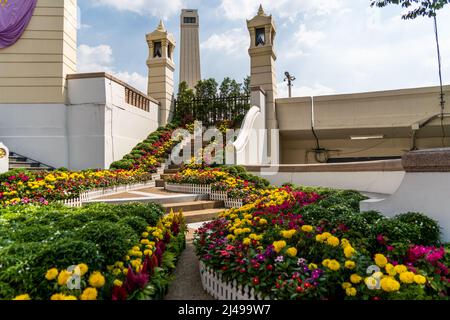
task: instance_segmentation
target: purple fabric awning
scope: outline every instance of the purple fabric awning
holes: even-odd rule
[[[0,49],[8,47],[14,44],[21,36],[30,22],[37,0],[0,0]]]

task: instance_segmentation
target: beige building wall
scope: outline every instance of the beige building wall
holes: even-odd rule
[[[64,103],[66,99],[66,74],[76,73],[77,27],[77,0],[38,0],[33,16],[21,39],[9,48],[0,49],[0,104]]]
[[[313,149],[317,149],[317,143],[312,130],[312,125],[319,140],[319,147],[326,149],[329,158],[399,157],[414,147],[421,149],[450,146],[450,118],[444,118],[443,122],[447,139],[442,139],[441,119],[432,117],[440,112],[438,87],[421,88],[352,94],[279,99],[276,100],[277,116],[280,129],[280,141],[281,163],[290,164],[313,163],[317,162]],[[352,140],[350,136],[375,136],[382,135],[382,139]],[[450,96],[450,86],[445,87],[446,97]],[[450,106],[447,102],[445,112],[450,113]],[[431,118],[430,123],[424,126],[425,122]]]
[[[199,40],[199,16],[197,10],[187,9],[183,9],[181,15],[181,30],[180,61],[180,83],[184,81],[187,83],[190,88],[194,89],[197,84],[201,79],[200,49]]]

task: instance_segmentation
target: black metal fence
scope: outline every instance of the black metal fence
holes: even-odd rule
[[[241,123],[250,108],[250,97],[243,95],[244,96],[228,97],[217,97],[204,99],[196,98],[188,101],[178,100],[175,101],[175,117],[180,120],[189,118],[200,121],[207,126],[216,124],[218,122],[226,120],[236,123]]]

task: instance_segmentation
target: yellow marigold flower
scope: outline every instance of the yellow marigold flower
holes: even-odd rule
[[[78,265],[78,268],[80,269],[80,273],[82,277],[83,276],[87,273],[89,269],[87,265],[83,263],[82,263]]]
[[[298,253],[296,248],[292,247],[288,249],[287,250],[286,252],[288,256],[293,257],[297,256],[297,252]]]
[[[356,288],[352,287],[351,288],[347,288],[346,291],[346,295],[349,296],[356,296],[357,292]]]
[[[89,278],[89,283],[92,287],[96,288],[100,288],[104,286],[105,282],[105,278],[104,277],[100,272],[96,271],[92,273]]]
[[[115,286],[121,287],[123,284],[124,283],[120,280],[116,279],[116,281],[115,279],[113,283],[114,285]]]
[[[388,262],[386,257],[382,254],[376,254],[374,260],[378,267],[379,266],[381,268],[385,267]]]
[[[308,265],[308,267],[310,270],[314,270],[318,268],[318,266],[316,264],[312,263]]]
[[[385,277],[381,280],[380,284],[382,289],[387,292],[394,292],[399,290],[400,288],[400,283],[393,278],[391,277]]]
[[[115,264],[116,267],[119,268],[123,268],[124,267],[124,263],[121,261],[117,261]]]
[[[27,294],[22,294],[24,295],[19,295],[14,298],[13,300],[22,301],[27,300],[31,300],[30,296]]]
[[[345,268],[352,270],[353,269],[356,267],[356,263],[354,261],[348,260],[346,261],[345,262]]]
[[[341,247],[344,248],[345,248],[350,245],[350,244],[348,240],[349,239],[343,238],[341,241]]]
[[[124,275],[127,275],[128,273],[128,269],[126,268],[125,267],[122,271]]]
[[[394,276],[398,273],[395,271],[395,267],[390,263],[388,263],[385,268],[386,272],[391,276]]]
[[[283,240],[279,240],[281,241],[277,241],[273,242],[274,250],[278,253],[287,245],[285,241]]]
[[[326,267],[328,267],[330,260],[331,259],[325,259],[324,261],[323,259],[322,265]]]
[[[151,242],[147,239],[143,239],[139,242],[144,245],[147,245]]]
[[[329,236],[331,237],[328,237],[326,241],[328,245],[335,247],[339,246],[340,242],[338,238],[333,236]]]
[[[148,232],[143,232],[142,235],[143,238],[148,238],[149,234]]]
[[[357,274],[352,274],[350,277],[350,281],[354,284],[359,284],[361,282],[363,278]]]
[[[290,239],[293,237],[296,232],[296,230],[294,229],[289,230],[281,231],[281,234],[283,238]]]
[[[89,287],[84,290],[80,297],[81,300],[97,300],[97,297],[98,293],[96,288],[91,288]]]
[[[414,282],[414,278],[415,274],[412,272],[404,272],[400,274],[399,278],[401,282],[406,284],[410,284]]]
[[[65,296],[63,300],[72,301],[78,300],[77,297],[76,297],[72,295],[68,295],[70,296]]]
[[[340,269],[340,263],[336,260],[332,259],[334,260],[330,260],[330,262],[329,262],[327,267],[331,270],[334,271],[336,271]]]
[[[57,280],[59,285],[62,286],[66,285],[70,278],[71,278],[72,274],[72,273],[66,270],[62,270],[58,276],[58,280]]]
[[[235,236],[231,234],[229,234],[228,236],[227,234],[227,239],[228,241],[232,241],[235,240]]]
[[[54,268],[50,269],[49,269],[46,274],[45,278],[50,281],[55,280],[58,276],[59,272],[58,269]]]
[[[325,240],[332,236],[331,233],[327,232],[323,232],[325,233],[322,233],[322,236]]]
[[[58,294],[53,294],[50,299],[50,300],[54,301],[65,300],[66,295],[65,297],[65,295],[61,293],[56,293]]]
[[[251,239],[249,238],[244,238],[243,243],[245,245],[249,246],[251,243]]]
[[[301,228],[302,231],[308,233],[309,233],[313,232],[314,228],[312,226],[308,225],[303,225]]]
[[[318,234],[315,238],[317,242],[321,242],[322,244],[326,239],[322,236],[324,235]]]
[[[425,284],[427,280],[426,277],[425,277],[421,275],[415,275],[414,278],[414,282],[415,282],[420,285],[421,285]]]
[[[394,268],[395,271],[399,274],[403,273],[408,271],[407,267],[404,265],[396,265]]]
[[[355,249],[349,245],[348,246],[344,248],[344,254],[346,258],[352,258],[355,253]]]
[[[147,256],[152,256],[153,252],[152,250],[148,249],[146,250],[144,250],[144,255]]]
[[[366,285],[369,289],[377,289],[378,281],[376,278],[372,277],[366,277],[364,281]]]
[[[344,282],[342,285],[342,288],[345,290],[352,287],[352,284],[348,282]]]

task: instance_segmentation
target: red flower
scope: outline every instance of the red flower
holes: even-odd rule
[[[115,301],[123,301],[127,299],[127,292],[125,288],[123,287],[115,286],[112,291],[112,300]]]

